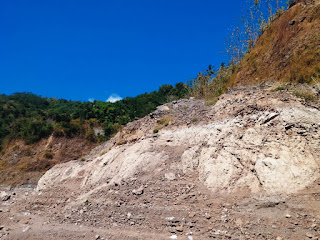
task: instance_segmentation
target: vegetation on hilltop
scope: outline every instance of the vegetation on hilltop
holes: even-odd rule
[[[199,73],[197,77],[189,81],[188,85],[191,86],[191,92],[194,97],[206,99],[209,104],[215,103],[220,95],[229,87],[240,85],[254,84],[265,81],[273,81],[303,83],[316,83],[320,78],[320,0],[294,0],[290,1],[274,0],[250,0],[245,3],[244,14],[240,21],[232,27],[229,37],[227,39],[225,53],[229,61],[228,65],[222,63],[220,67],[216,70],[211,66],[206,70]],[[288,7],[287,11],[284,7]]]
[[[253,47],[248,50],[239,61],[239,65],[235,73],[230,80],[228,86],[230,87],[241,84],[253,84],[265,81],[274,81],[300,83],[315,83],[315,80],[320,79],[320,9],[320,1],[301,0],[299,1],[290,1],[290,8],[286,12],[281,13],[281,17],[276,17],[272,18],[272,24],[268,24],[268,27],[262,31]]]
[[[66,137],[81,136],[90,141],[95,142],[107,140],[113,134],[123,125],[136,118],[140,118],[155,110],[157,106],[165,103],[171,100],[178,99],[185,97],[188,92],[188,87],[182,83],[177,83],[174,88],[172,85],[164,85],[160,87],[158,91],[143,94],[136,97],[128,97],[120,101],[114,103],[98,101],[90,102],[70,101],[62,99],[44,98],[31,93],[17,93],[10,95],[0,95],[0,146],[5,138],[12,139],[23,139],[26,144],[32,144],[52,134],[57,137]],[[95,134],[94,129],[95,127],[104,129],[104,134]]]

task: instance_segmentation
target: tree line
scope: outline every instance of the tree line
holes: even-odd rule
[[[156,107],[170,101],[183,98],[189,93],[189,87],[181,83],[177,83],[174,87],[171,85],[164,85],[160,87],[158,91],[147,93],[134,97],[128,97],[114,103],[98,101],[88,102],[75,101],[42,97],[31,93],[15,93],[11,95],[0,95],[0,148],[4,139],[23,139],[26,144],[32,144],[52,134],[57,137],[72,137],[79,136],[83,137],[89,141],[95,142],[108,140],[123,125],[138,118],[142,118],[156,109]],[[95,134],[94,130],[96,127],[104,130],[104,134]]]

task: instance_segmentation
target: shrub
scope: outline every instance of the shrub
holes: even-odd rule
[[[107,137],[110,137],[117,132],[117,131],[119,127],[119,125],[113,124],[110,122],[111,123],[107,123],[104,129],[105,133],[106,138]]]
[[[46,159],[53,159],[53,155],[54,156],[52,152],[50,151],[45,151],[43,155]]]
[[[198,121],[198,118],[194,117],[195,118],[191,118],[193,119],[190,121],[194,123]]]
[[[26,118],[22,118],[17,120],[13,123],[12,130],[12,136],[18,137],[22,137],[26,144],[31,144],[36,142],[43,138],[48,136],[52,133],[53,129],[53,126],[44,121],[39,119]]]
[[[198,77],[188,82],[191,87],[191,96],[209,101],[211,103],[215,103],[220,95],[224,93],[229,80],[235,70],[236,67],[233,63],[228,66],[222,63],[218,71],[215,71],[212,66],[209,66],[209,69],[205,71],[198,74]]]
[[[274,92],[278,91],[289,90],[287,88],[283,86],[280,86],[276,88],[270,91]]]
[[[296,90],[292,93],[296,96],[303,99],[307,102],[313,102],[317,100],[317,98],[314,94],[309,91],[305,90]]]
[[[167,116],[163,117],[163,118],[159,120],[159,124],[164,126],[168,126],[170,122],[173,122],[174,120],[174,118],[170,116]]]
[[[96,143],[98,140],[98,138],[95,134],[94,130],[92,128],[88,128],[86,131],[85,138],[87,140],[91,142],[92,142]]]
[[[61,126],[57,124],[55,126],[54,124],[53,136],[56,137],[61,137],[65,136],[64,128]]]

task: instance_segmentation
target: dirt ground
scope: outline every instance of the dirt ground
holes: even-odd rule
[[[160,179],[154,175],[154,179],[144,184],[142,192],[133,191],[141,187],[142,181],[134,180],[113,186],[107,191],[101,191],[96,198],[92,197],[81,204],[71,204],[74,199],[67,189],[56,188],[52,191],[35,192],[29,189],[18,189],[8,192],[12,195],[9,200],[1,202],[0,222],[1,226],[0,239],[28,239],[32,240],[43,239],[132,239],[184,239],[188,240],[197,239],[294,239],[298,240],[307,239],[320,239],[320,182],[296,194],[284,197],[278,196],[248,195],[244,192],[222,196],[214,194],[192,176],[176,176],[174,182],[167,179]]]

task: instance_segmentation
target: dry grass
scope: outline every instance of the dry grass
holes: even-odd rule
[[[284,91],[288,90],[288,87],[284,85],[279,85],[281,86],[278,86],[271,90],[271,92]]]
[[[214,97],[210,99],[206,99],[206,101],[205,101],[207,106],[211,106],[216,104],[219,98],[220,97]]]
[[[160,124],[158,125],[168,126],[170,122],[173,122],[174,120],[175,119],[171,116],[167,116],[163,117],[162,119],[160,119],[158,123]]]
[[[1,156],[2,160],[0,162],[0,184],[11,185],[15,186],[27,183],[31,183],[35,184],[42,175],[49,169],[58,163],[66,162],[71,160],[78,159],[92,149],[96,144],[83,142],[85,141],[80,138],[58,138],[53,138],[51,145],[57,147],[44,151],[42,150],[47,148],[48,139],[44,139],[37,143],[27,146],[22,140],[11,140],[10,144],[6,144],[2,155]],[[12,162],[12,156],[16,155],[17,156]]]
[[[194,123],[199,121],[199,119],[195,117],[193,118],[192,118],[191,122]]]
[[[173,122],[174,122],[174,118],[171,116],[164,116],[163,118],[158,121],[158,125],[154,128],[153,133],[158,133],[159,131]]]
[[[305,100],[307,102],[315,102],[317,101],[317,97],[311,92],[306,90],[295,90],[294,92],[293,90],[293,95],[294,95],[300,98]]]
[[[320,95],[320,80],[316,79],[317,78],[312,77],[313,83],[317,90]]]
[[[291,93],[293,95],[306,101],[307,102],[317,102],[318,100],[318,98],[314,90],[310,85],[306,84],[282,84],[276,83],[271,91],[272,92],[283,91],[287,91]],[[317,89],[316,82],[315,84],[315,85]]]
[[[45,151],[43,154],[44,158],[47,159],[53,159],[54,155],[51,151]]]
[[[254,84],[266,81],[293,82],[294,83],[312,83],[312,77],[316,78],[320,78],[320,27],[320,4],[316,5],[308,5],[304,9],[299,3],[284,13],[282,16],[275,20],[259,38],[251,52],[246,54],[242,60],[237,70],[233,75],[227,86],[232,87],[238,85]],[[289,22],[294,19],[296,23],[290,26]],[[304,21],[299,21],[305,17]]]

